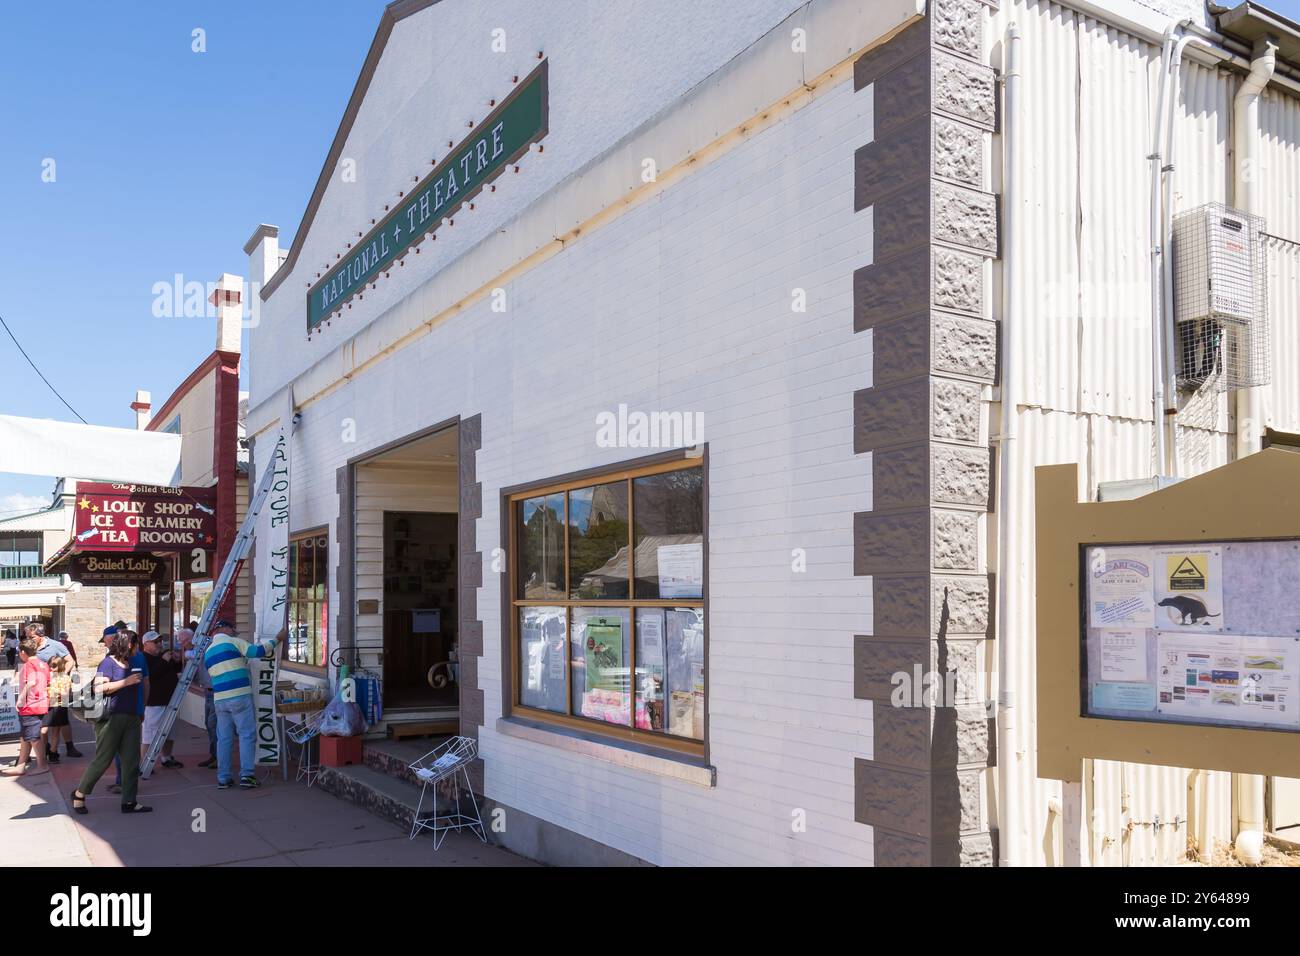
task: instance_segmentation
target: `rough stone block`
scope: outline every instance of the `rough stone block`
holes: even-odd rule
[[[872,457],[873,480],[872,485],[873,505],[878,510],[917,507],[928,504],[931,496],[929,472],[930,462],[930,447],[928,442],[922,442],[875,451]]]
[[[876,326],[873,331],[873,358],[872,381],[874,386],[881,386],[926,375],[930,372],[930,328],[931,316],[923,312]]]
[[[989,582],[987,576],[934,575],[931,580],[931,635],[937,637],[943,635],[966,635],[987,636],[990,628],[989,597]]]
[[[930,593],[928,576],[890,577],[873,582],[872,594],[873,606],[873,625],[875,633],[883,637],[913,637],[924,638],[929,636],[929,603]]]
[[[980,437],[981,402],[979,385],[936,377],[932,382],[931,435],[942,440],[976,443]]]
[[[933,236],[936,241],[952,243],[973,248],[994,257],[998,250],[998,224],[996,195],[970,189],[934,180],[933,185]]]
[[[970,319],[936,312],[931,318],[931,352],[934,371],[970,376],[991,383],[996,379],[998,365],[998,344],[996,323],[980,319]]]
[[[930,836],[930,773],[896,769],[872,761],[856,760],[855,765],[855,818],[858,822],[881,826],[916,836]]]
[[[984,260],[982,256],[936,246],[933,251],[933,305],[939,308],[982,315],[984,306]]]
[[[933,567],[948,570],[978,571],[978,518],[975,512],[935,509],[932,514],[932,529],[931,558]]]
[[[873,853],[873,862],[875,867],[928,867],[930,863],[930,844],[928,840],[913,837],[883,828],[878,827],[874,830]]]
[[[932,813],[935,824],[947,837],[967,831],[977,831],[981,824],[981,771],[969,771],[955,772],[936,773],[933,783]]]
[[[939,50],[933,50],[931,66],[931,107],[938,112],[943,112],[992,131],[996,123],[996,88],[994,72],[991,68]]]
[[[931,54],[923,52],[874,80],[873,132],[875,137],[883,137],[895,128],[931,112],[931,98],[933,90]]]
[[[931,494],[935,503],[975,505],[988,510],[990,502],[990,452],[985,448],[935,444],[931,446]]]
[[[874,255],[880,259],[890,258],[911,249],[928,245],[930,240],[931,221],[930,206],[932,182],[924,177],[918,184],[891,194],[875,204],[872,223],[873,231]],[[964,223],[964,219],[955,220]]]
[[[931,642],[921,640],[895,641],[857,634],[854,639],[854,698],[883,702],[888,707],[895,689],[895,674],[915,675],[918,666],[922,673],[931,668]]]
[[[885,196],[928,179],[931,150],[931,124],[928,116],[922,115],[905,124],[876,138],[855,152],[854,209],[859,211],[880,202]]]
[[[853,278],[854,306],[854,331],[862,331],[889,320],[926,311],[930,304],[930,250],[924,247],[917,247],[895,258],[886,260],[877,255],[871,264],[855,270]]]
[[[931,34],[934,44],[973,59],[979,59],[982,55],[984,28],[985,8],[975,0],[930,0]]]
[[[943,116],[935,116],[932,120],[932,130],[931,143],[933,172],[935,176],[955,180],[976,189],[982,188],[984,184],[984,139],[987,134],[979,128]]]
[[[924,572],[928,570],[930,561],[926,531],[929,515],[926,508],[902,512],[867,512],[854,514],[854,575],[887,575]]]
[[[928,430],[929,396],[929,379],[922,378],[913,381],[863,389],[854,392],[854,443],[855,453],[870,451],[889,445],[907,443],[926,439]]]

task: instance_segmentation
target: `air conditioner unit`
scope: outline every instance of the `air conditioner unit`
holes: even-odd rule
[[[1173,234],[1174,311],[1178,354],[1174,356],[1179,387],[1223,391],[1267,384],[1271,368],[1267,300],[1267,268],[1264,219],[1213,202],[1175,216]]]

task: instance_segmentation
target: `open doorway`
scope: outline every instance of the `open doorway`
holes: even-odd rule
[[[391,511],[384,514],[384,695],[390,707],[433,705],[441,708],[458,706],[456,574],[457,514]]]
[[[458,512],[459,499],[458,428],[454,426],[395,445],[355,465],[355,534],[356,640],[362,665],[377,669],[383,680],[384,723],[394,732],[430,723],[455,725],[459,715]]]

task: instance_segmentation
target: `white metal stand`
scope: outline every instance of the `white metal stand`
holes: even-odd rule
[[[287,729],[288,737],[299,745],[298,767],[295,782],[305,779],[309,788],[313,785],[320,773],[319,758],[319,728],[325,713],[323,708],[306,715],[303,720]],[[317,742],[317,757],[313,759],[311,749],[313,740]],[[286,753],[285,774],[287,780],[288,766]]]
[[[468,777],[467,768],[477,755],[476,741],[468,737],[458,736],[450,739],[408,766],[422,785],[410,836],[411,840],[423,829],[433,830],[436,851],[440,847],[447,833],[454,830],[469,829],[485,844],[487,840],[476,799]],[[448,805],[454,805],[454,810],[447,813],[438,813],[438,792],[440,785],[449,790]],[[421,815],[426,796],[430,795],[432,811],[430,816],[422,819]],[[463,809],[462,790],[469,803]]]

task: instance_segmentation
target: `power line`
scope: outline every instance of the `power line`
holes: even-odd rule
[[[48,380],[27,354],[10,329],[1,315],[0,322],[20,352],[40,378],[69,410],[84,424],[88,424],[84,418],[77,412]]]

